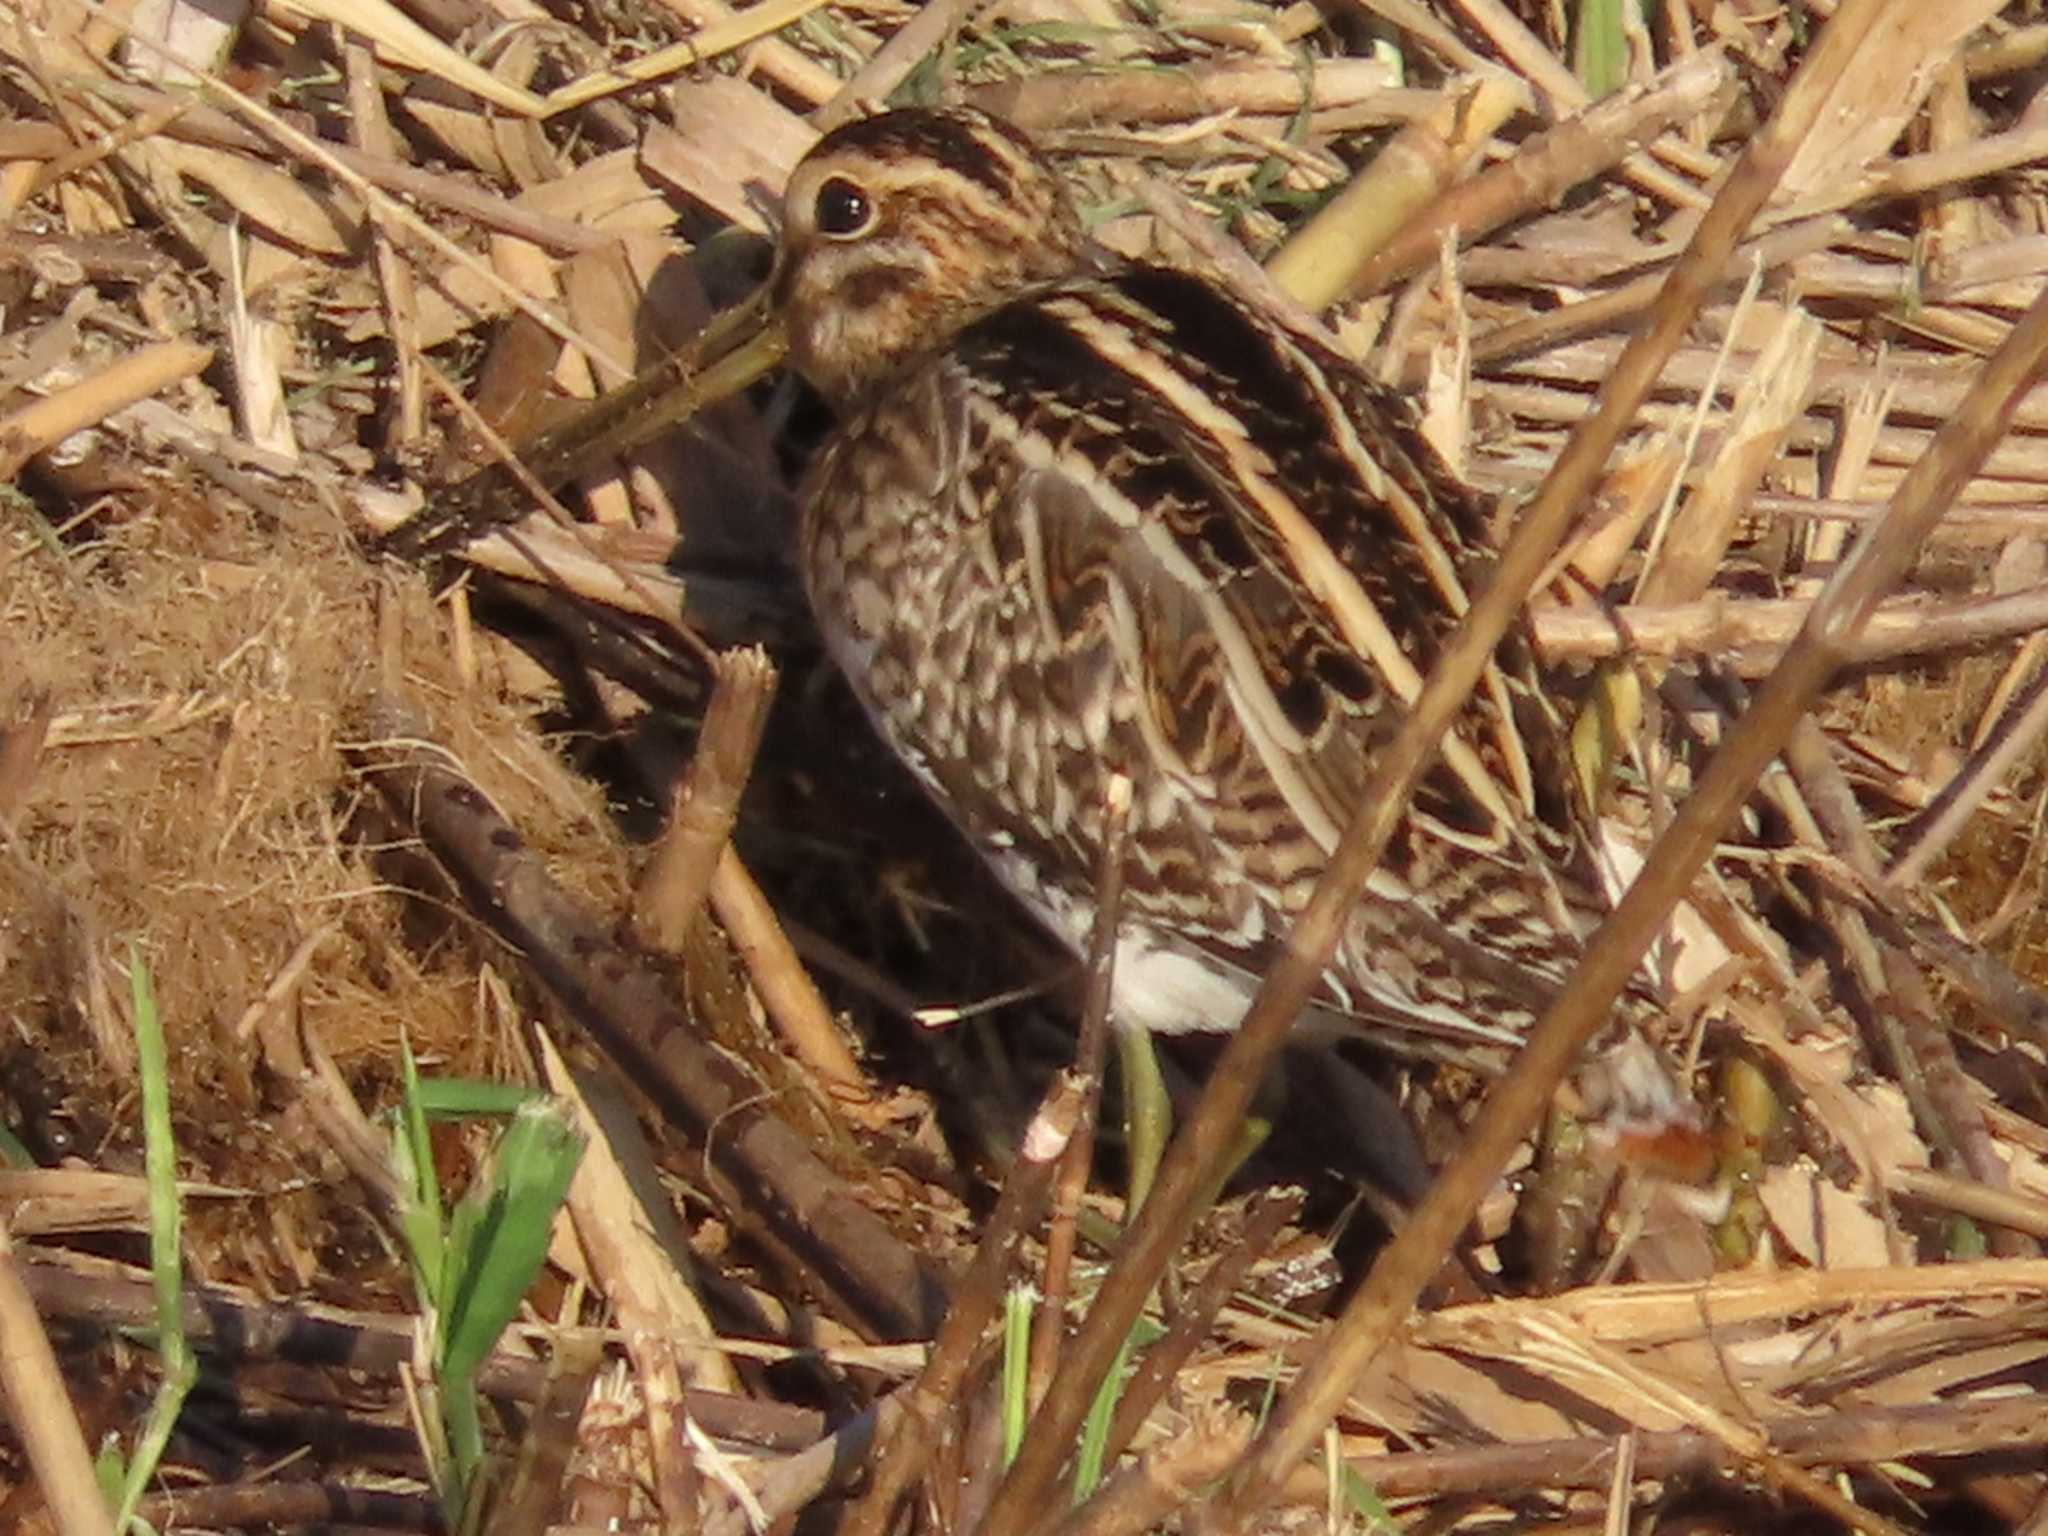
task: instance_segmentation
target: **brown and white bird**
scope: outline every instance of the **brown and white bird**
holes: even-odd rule
[[[889,742],[1012,890],[1077,951],[1091,926],[1107,781],[1120,772],[1134,784],[1113,1007],[1120,1025],[1166,1032],[1232,1029],[1355,810],[1376,748],[1392,734],[1461,613],[1486,555],[1482,505],[1441,465],[1402,399],[1369,381],[1349,359],[1196,274],[1149,265],[1093,266],[1063,180],[1018,130],[980,113],[956,109],[890,111],[829,133],[792,174],[774,290],[796,368],[831,402],[840,423],[803,490],[799,565],[829,649]],[[1499,1056],[1513,1047],[1605,907],[1580,816],[1543,751],[1558,738],[1534,698],[1505,659],[1466,710],[1359,905],[1318,1004],[1321,1017],[1432,1045],[1432,1054]]]

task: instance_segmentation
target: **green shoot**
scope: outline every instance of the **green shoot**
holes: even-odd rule
[[[1074,1486],[1076,1503],[1086,1499],[1100,1483],[1104,1474],[1105,1450],[1117,1407],[1130,1374],[1133,1359],[1137,1352],[1157,1341],[1163,1330],[1156,1324],[1141,1316],[1124,1340],[1114,1366],[1098,1391],[1082,1430],[1082,1441],[1075,1463]]]
[[[158,1327],[156,1338],[164,1372],[147,1423],[128,1464],[114,1528],[123,1533],[135,1523],[134,1512],[161,1459],[185,1399],[197,1375],[197,1361],[182,1326],[181,1212],[177,1187],[176,1148],[171,1123],[166,1049],[151,973],[138,947],[130,946],[132,1002],[141,1080],[146,1174],[149,1197],[151,1254]]]
[[[400,1219],[414,1271],[415,1286],[425,1315],[432,1321],[445,1307],[443,1205],[432,1151],[421,1079],[408,1040],[401,1039],[401,1066],[403,1091],[393,1143],[393,1162],[403,1194]]]
[[[1028,1285],[1013,1285],[1005,1298],[1002,1396],[1004,1448],[1003,1465],[1008,1468],[1021,1447],[1030,1411],[1028,1387],[1031,1324],[1037,1293]]]
[[[427,1322],[433,1373],[423,1431],[451,1526],[461,1531],[482,1518],[487,1471],[477,1373],[518,1309],[547,1255],[554,1218],[566,1195],[585,1143],[568,1108],[551,1098],[490,1084],[422,1081],[408,1049],[402,1057],[406,1091],[394,1135],[394,1160],[408,1197],[401,1217]],[[512,1116],[489,1160],[455,1208],[445,1216],[427,1130],[428,1114],[505,1113]]]
[[[1401,1529],[1394,1520],[1389,1509],[1367,1480],[1347,1464],[1338,1468],[1342,1496],[1353,1512],[1364,1520],[1369,1531],[1395,1532]]]
[[[1575,71],[1591,98],[1597,100],[1621,88],[1627,82],[1630,52],[1626,25],[1632,14],[1639,18],[1636,0],[1580,0],[1574,57]]]

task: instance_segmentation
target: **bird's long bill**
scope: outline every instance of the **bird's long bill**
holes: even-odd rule
[[[770,302],[774,278],[772,273],[769,281],[743,301],[715,317],[699,339],[694,393],[702,406],[741,392],[781,365],[787,351],[787,330]],[[778,254],[776,270],[780,270],[781,258]]]

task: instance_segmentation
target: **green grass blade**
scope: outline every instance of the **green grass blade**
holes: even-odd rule
[[[1580,0],[1575,51],[1575,71],[1591,97],[1597,100],[1619,89],[1628,80],[1629,52],[1626,23],[1636,6],[1636,0]]]
[[[563,1202],[585,1143],[569,1109],[553,1099],[533,1098],[520,1106],[495,1151],[489,1167],[458,1205],[450,1225],[451,1292],[439,1340],[439,1373],[457,1476],[466,1484],[482,1463],[482,1440],[475,1380],[477,1369],[515,1315],[547,1254],[555,1215]]]
[[[1398,1532],[1401,1528],[1369,1482],[1350,1466],[1342,1466],[1339,1470],[1341,1495],[1350,1509],[1365,1522],[1368,1532]]]
[[[1015,1285],[1008,1290],[1005,1300],[1002,1393],[1004,1447],[1002,1464],[1007,1468],[1020,1449],[1029,1415],[1028,1387],[1031,1325],[1037,1293],[1028,1285]]]
[[[428,1118],[441,1118],[459,1116],[508,1116],[516,1113],[523,1104],[545,1096],[519,1084],[467,1078],[435,1077],[417,1080],[417,1104]]]
[[[157,1314],[157,1340],[163,1373],[147,1424],[129,1461],[115,1531],[129,1530],[136,1508],[157,1467],[197,1373],[197,1363],[182,1324],[181,1211],[177,1186],[176,1146],[171,1121],[166,1048],[150,970],[138,947],[131,946],[130,963],[133,1012],[138,1049],[150,1222],[152,1274]]]
[[[399,1217],[414,1272],[416,1291],[433,1335],[437,1339],[447,1303],[449,1260],[442,1201],[427,1122],[426,1091],[407,1039],[401,1038],[402,1095],[393,1137],[393,1163],[403,1195]]]
[[[1113,1417],[1130,1369],[1136,1334],[1134,1329],[1123,1341],[1113,1367],[1099,1389],[1083,1426],[1081,1446],[1075,1462],[1074,1489],[1077,1504],[1091,1495],[1101,1480],[1104,1468],[1104,1454]]]

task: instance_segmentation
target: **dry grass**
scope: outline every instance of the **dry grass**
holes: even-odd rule
[[[894,1393],[932,1337],[1044,1068],[1018,1040],[1063,1037],[1059,1000],[1013,1003],[989,1032],[926,1042],[904,1017],[1056,971],[821,680],[781,561],[790,468],[817,438],[814,412],[760,386],[656,436],[648,402],[720,350],[766,260],[761,206],[818,130],[876,100],[964,98],[1013,115],[1064,156],[1106,246],[1188,263],[1330,327],[1374,374],[1418,391],[1444,450],[1488,490],[1535,494],[1640,325],[1674,327],[1676,347],[1589,494],[1530,619],[1567,698],[1648,683],[1649,726],[1676,741],[1782,658],[1819,583],[1928,448],[2048,274],[2039,5],[1653,4],[1622,93],[1589,105],[1553,4],[1004,4],[568,5],[501,32],[517,7],[455,6],[438,43],[351,8],[376,45],[274,6],[227,38],[233,84],[187,95],[111,6],[60,0],[3,16],[0,455],[17,478],[0,529],[0,1116],[51,1168],[5,1173],[16,1266],[52,1326],[87,1440],[135,1428],[150,1369],[109,1330],[136,1315],[141,1221],[118,1187],[60,1181],[138,1168],[127,956],[148,957],[171,1029],[176,1125],[192,1199],[188,1272],[207,1300],[206,1373],[159,1523],[410,1528],[433,1518],[397,1385],[410,1292],[349,1116],[391,1108],[400,1037],[438,1072],[542,1081],[539,1027],[640,1117],[595,1111],[623,1174],[580,1204],[493,1390],[529,1402],[580,1327],[618,1364],[576,1429],[559,1523],[739,1527],[738,1481],[779,1514],[844,1501],[847,1477],[906,1414],[924,1415],[932,1463],[912,1520],[965,1531],[990,1492],[977,1336],[957,1326],[919,1394]],[[1609,1509],[1727,1524],[2016,1529],[2048,1508],[2042,1419],[2048,1172],[2039,1003],[1930,935],[1938,920],[2024,978],[2048,979],[2040,885],[2042,631],[2048,628],[2048,390],[2031,392],[1816,715],[1826,740],[1765,787],[1769,826],[1717,862],[1738,899],[1701,904],[1742,965],[1685,1000],[1711,1021],[1703,1092],[1725,1106],[1736,1214],[1717,1223],[1657,1189],[1608,1224],[1640,1227],[1615,1271],[1554,1296],[1431,1304],[1355,1383],[1328,1447],[1407,1524],[1603,1519]],[[1236,1466],[1267,1382],[1328,1354],[1333,1184],[1288,1234],[1285,1264],[1222,1286],[1093,1530],[1197,1520],[1186,1490]],[[1885,15],[1696,314],[1678,313],[1663,283],[1827,16]],[[511,441],[574,509],[470,544],[453,596],[366,548],[419,490],[507,522],[540,488],[463,479]],[[765,741],[698,722],[752,640],[786,668]],[[1364,1524],[1323,1465],[1279,1483],[1293,1520]],[[656,809],[688,781],[695,839],[637,892]],[[46,1519],[25,1454],[0,1437],[5,1520]],[[1241,1249],[1234,1204],[1202,1228],[1185,1279]],[[857,1067],[832,1033],[813,975],[868,1049]],[[680,1232],[640,1244],[633,1183]],[[459,1129],[441,1147],[457,1184],[482,1143]],[[1700,756],[1681,749],[1659,784],[1682,800]],[[683,1453],[682,1410],[723,1448]],[[1505,1193],[1478,1216],[1486,1239],[1507,1228]],[[354,1504],[369,1472],[414,1479]],[[562,396],[600,403],[560,431]]]

